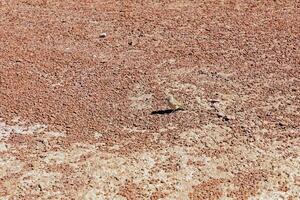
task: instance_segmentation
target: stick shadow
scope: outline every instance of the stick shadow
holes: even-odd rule
[[[171,109],[165,109],[163,110],[159,110],[151,112],[151,115],[159,115],[170,114],[176,111],[177,110]]]

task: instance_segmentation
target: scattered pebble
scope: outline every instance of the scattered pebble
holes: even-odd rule
[[[3,151],[7,151],[7,144],[4,143],[0,143],[0,152]]]
[[[287,123],[281,121],[282,122],[280,122],[277,124],[281,127],[286,127],[287,125]]]
[[[227,116],[222,112],[218,112],[217,115],[219,118],[223,118]]]
[[[98,36],[101,38],[104,38],[108,35],[106,33],[102,33]]]
[[[220,101],[221,100],[214,99],[210,99],[209,102],[212,103],[219,103]]]
[[[43,190],[41,185],[39,184],[38,183],[38,187],[41,192]]]
[[[226,121],[233,120],[236,118],[234,116],[230,115],[226,115],[226,114],[222,112],[218,112],[217,115],[218,117],[224,119]]]

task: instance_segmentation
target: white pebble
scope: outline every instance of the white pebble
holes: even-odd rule
[[[101,38],[104,38],[108,35],[106,33],[102,33],[98,36]]]

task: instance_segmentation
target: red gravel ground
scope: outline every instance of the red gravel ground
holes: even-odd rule
[[[299,1],[229,1],[147,0],[143,1],[65,0],[0,0],[0,199],[183,199],[239,199],[300,199],[300,5]],[[186,110],[168,114],[150,115],[154,111],[167,109],[166,93],[171,93],[185,104]],[[101,37],[101,33],[106,33],[107,37]]]

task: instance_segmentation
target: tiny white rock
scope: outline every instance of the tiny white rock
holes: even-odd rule
[[[98,36],[101,38],[104,38],[108,35],[106,33],[102,33]]]

